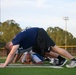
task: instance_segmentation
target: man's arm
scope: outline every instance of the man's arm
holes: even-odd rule
[[[0,65],[0,67],[4,67],[3,68],[7,66],[8,64],[9,66],[9,64],[13,59],[17,49],[18,49],[19,45],[16,45],[12,47],[11,51],[8,56],[4,64]]]
[[[15,63],[21,58],[22,54],[16,54],[13,60],[13,63]]]

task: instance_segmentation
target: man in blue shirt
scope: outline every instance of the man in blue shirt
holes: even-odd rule
[[[57,46],[56,45],[53,41],[48,35],[44,29],[42,28],[30,28],[26,30],[17,34],[12,41],[13,42],[9,42],[11,43],[6,46],[6,47],[9,51],[10,49],[10,52],[4,64],[1,64],[0,67],[6,67],[12,60],[15,54],[15,53],[19,47],[23,47],[21,48],[26,49],[30,47],[35,47],[33,48],[34,50],[34,51],[38,53],[38,52],[42,54],[41,55],[45,56],[44,55],[44,54],[49,53],[50,55],[50,51],[51,49],[49,48],[52,48],[52,50],[65,57],[71,60],[70,64],[66,65],[66,67],[68,67],[72,68],[76,66],[76,59],[70,54],[65,50],[61,48],[60,48]]]

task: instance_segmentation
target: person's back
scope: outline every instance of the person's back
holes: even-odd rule
[[[21,32],[15,36],[13,40],[12,41],[13,45],[17,45],[18,43],[22,48],[23,46],[23,50],[24,49],[28,48],[34,45],[35,44],[38,31],[39,28],[30,28],[26,30]]]

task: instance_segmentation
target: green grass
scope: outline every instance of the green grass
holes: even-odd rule
[[[10,68],[12,67],[8,68],[10,67],[4,68],[0,68],[0,75],[76,75],[76,68],[70,68],[72,69],[66,68],[64,65],[64,68],[32,68],[34,67],[28,68],[30,67],[26,68],[27,67],[21,68]],[[2,58],[1,57],[0,62],[4,62],[6,60]]]
[[[67,68],[60,69],[46,68],[0,68],[0,75],[76,75],[76,68],[69,69]]]

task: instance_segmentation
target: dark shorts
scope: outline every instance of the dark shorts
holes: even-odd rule
[[[54,46],[55,46],[55,44],[53,40],[52,40],[44,29],[40,28],[38,32],[37,40],[33,48],[33,50],[37,53],[41,55],[44,55],[46,51],[47,52],[51,52],[50,51],[49,47]]]

